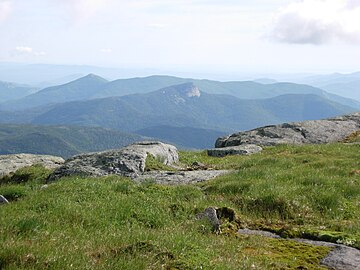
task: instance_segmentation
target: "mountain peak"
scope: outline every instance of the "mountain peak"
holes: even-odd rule
[[[77,81],[80,80],[95,80],[101,82],[108,82],[107,80],[95,74],[91,73],[89,73],[89,74],[83,77],[78,79]]]

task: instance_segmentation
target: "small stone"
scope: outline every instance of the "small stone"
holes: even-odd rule
[[[208,219],[208,220],[212,226],[214,231],[216,232],[220,232],[220,222],[218,218],[216,209],[212,207],[208,207],[202,212],[196,215],[196,218],[199,219],[204,219],[204,218]]]
[[[191,169],[198,170],[207,170],[208,168],[208,166],[202,163],[196,161],[191,164]]]
[[[9,203],[7,199],[2,195],[0,195],[0,204],[8,204]]]
[[[46,184],[44,185],[43,185],[39,188],[42,190],[46,189],[50,186]]]

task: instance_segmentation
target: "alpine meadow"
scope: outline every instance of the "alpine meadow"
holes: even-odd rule
[[[0,0],[0,201],[0,270],[86,269],[211,270],[298,270],[303,269],[360,270],[360,64],[360,2],[351,0],[276,0],[272,1],[154,0],[70,0],[62,1],[40,0]]]

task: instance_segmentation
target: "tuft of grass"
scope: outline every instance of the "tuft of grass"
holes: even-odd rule
[[[4,196],[8,201],[14,201],[19,199],[27,195],[29,188],[27,187],[16,185],[8,185],[6,186],[0,186],[0,194]]]
[[[145,166],[145,171],[154,171],[158,170],[165,171],[173,171],[176,170],[172,167],[168,166],[165,164],[164,164],[162,160],[148,153],[147,156]]]
[[[49,176],[52,171],[53,170],[47,169],[44,166],[36,164],[38,165],[27,166],[29,167],[24,167],[19,169],[15,172],[9,175],[3,176],[5,177],[0,178],[0,186],[1,184],[12,183],[17,184],[29,182],[45,182],[44,179],[45,179]]]

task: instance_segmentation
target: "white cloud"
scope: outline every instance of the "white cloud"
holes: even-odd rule
[[[32,54],[33,52],[33,48],[24,46],[18,46],[15,48],[16,52],[21,53],[28,54]]]
[[[29,55],[38,56],[42,56],[46,55],[46,52],[42,51],[34,51],[33,48],[26,46],[18,46],[14,48],[17,55]]]
[[[352,43],[356,42],[360,42],[360,0],[301,0],[293,3],[282,9],[277,15],[274,20],[270,36],[273,39],[280,42],[298,44],[324,44],[336,40]]]
[[[5,21],[9,16],[12,10],[12,6],[10,1],[2,1],[0,0],[0,22]]]

